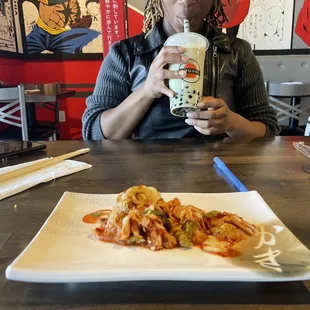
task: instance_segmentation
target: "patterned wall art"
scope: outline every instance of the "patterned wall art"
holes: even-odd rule
[[[291,48],[292,38],[293,18],[294,0],[251,0],[250,9],[246,18],[239,28],[239,37],[244,39],[251,43],[253,50],[286,50]]]
[[[26,53],[31,54],[74,54],[103,53],[102,44],[101,21],[100,7],[99,0],[25,0],[22,5],[23,11],[24,24],[26,41]]]
[[[18,0],[0,0],[0,51],[10,52],[21,53],[23,52],[22,45],[22,39],[20,25],[20,18],[19,13]]]
[[[124,25],[127,21],[130,36],[140,33],[142,29],[143,15],[146,0],[128,0],[127,13],[123,8],[125,0],[0,0],[0,51],[19,53],[24,53],[33,59],[36,55],[49,54],[64,55],[71,57],[70,55],[96,55],[106,52],[111,44],[125,36]],[[308,53],[310,45],[310,0],[222,0],[230,20],[226,27],[234,27],[240,23],[238,36],[248,41],[257,53],[262,52],[266,54],[280,54]],[[100,4],[105,6],[100,10]]]

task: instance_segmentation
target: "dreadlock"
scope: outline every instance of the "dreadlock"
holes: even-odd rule
[[[143,31],[146,37],[154,30],[155,26],[164,16],[164,12],[162,7],[161,0],[148,0],[144,12],[144,18]],[[224,6],[221,0],[214,0],[213,5],[206,19],[209,25],[217,28],[222,27],[223,23],[229,22],[224,10]]]

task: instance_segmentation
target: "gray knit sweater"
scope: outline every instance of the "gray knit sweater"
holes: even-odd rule
[[[137,84],[133,70],[133,65],[138,57],[147,57],[148,67],[154,58],[154,51],[151,53],[138,54],[134,52],[139,41],[134,37],[117,43],[112,46],[102,65],[98,76],[94,93],[87,100],[87,107],[82,119],[83,127],[83,138],[86,140],[100,140],[104,139],[101,128],[100,117],[103,112],[117,106],[121,103],[137,88]],[[279,132],[279,127],[275,112],[269,105],[268,98],[265,88],[262,73],[250,46],[247,42],[238,39],[234,46],[235,50],[242,50],[238,55],[238,68],[234,77],[229,71],[226,75],[231,76],[231,80],[228,86],[223,85],[223,90],[231,89],[232,105],[228,104],[229,98],[225,101],[231,109],[248,119],[252,121],[259,121],[265,124],[267,129],[266,136],[276,136]],[[169,111],[169,99],[164,96],[160,99],[155,101],[150,109],[137,127],[133,135],[137,138],[169,138],[202,137],[194,128],[187,125],[183,119],[172,116]],[[157,46],[158,53],[162,46]],[[145,71],[146,77],[148,69],[147,65]],[[155,43],[150,40],[153,47]],[[140,77],[139,83],[143,82]]]

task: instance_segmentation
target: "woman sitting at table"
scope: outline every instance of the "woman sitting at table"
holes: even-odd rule
[[[87,100],[87,107],[83,117],[83,138],[90,140],[136,138],[141,139],[164,138],[206,138],[214,135],[235,137],[239,136],[252,138],[278,135],[279,127],[274,110],[270,107],[261,70],[248,42],[236,38],[232,43],[220,29],[222,24],[227,20],[221,0],[149,0],[145,9],[143,34],[116,43],[111,48],[101,67],[94,92]],[[219,74],[214,73],[212,79],[204,79],[204,89],[208,90],[209,86],[219,84],[213,88],[211,93],[204,91],[204,96],[198,106],[199,111],[187,113],[187,118],[174,117],[170,112],[169,98],[174,96],[173,91],[167,87],[167,79],[184,78],[186,74],[185,70],[175,71],[167,70],[167,63],[185,63],[189,60],[182,57],[183,49],[179,47],[162,47],[168,36],[183,32],[183,19],[189,19],[191,31],[202,34],[209,39],[210,47],[205,57],[219,57]],[[208,69],[215,73],[214,61]]]

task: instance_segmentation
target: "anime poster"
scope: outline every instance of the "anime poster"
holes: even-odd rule
[[[310,46],[310,0],[295,0],[295,24],[294,26],[295,32],[293,36],[293,47],[294,49],[298,49],[309,48]]]
[[[102,45],[101,22],[100,7],[99,0],[27,0],[23,2],[23,11],[27,50],[27,54],[75,54],[98,53],[102,53],[103,50]]]
[[[0,51],[13,52],[18,53],[22,53],[22,43],[20,27],[19,19],[19,15],[18,0],[0,0]]]
[[[291,49],[292,35],[294,0],[251,0],[249,12],[244,22],[240,25],[239,36],[251,43],[253,50],[276,50]]]

